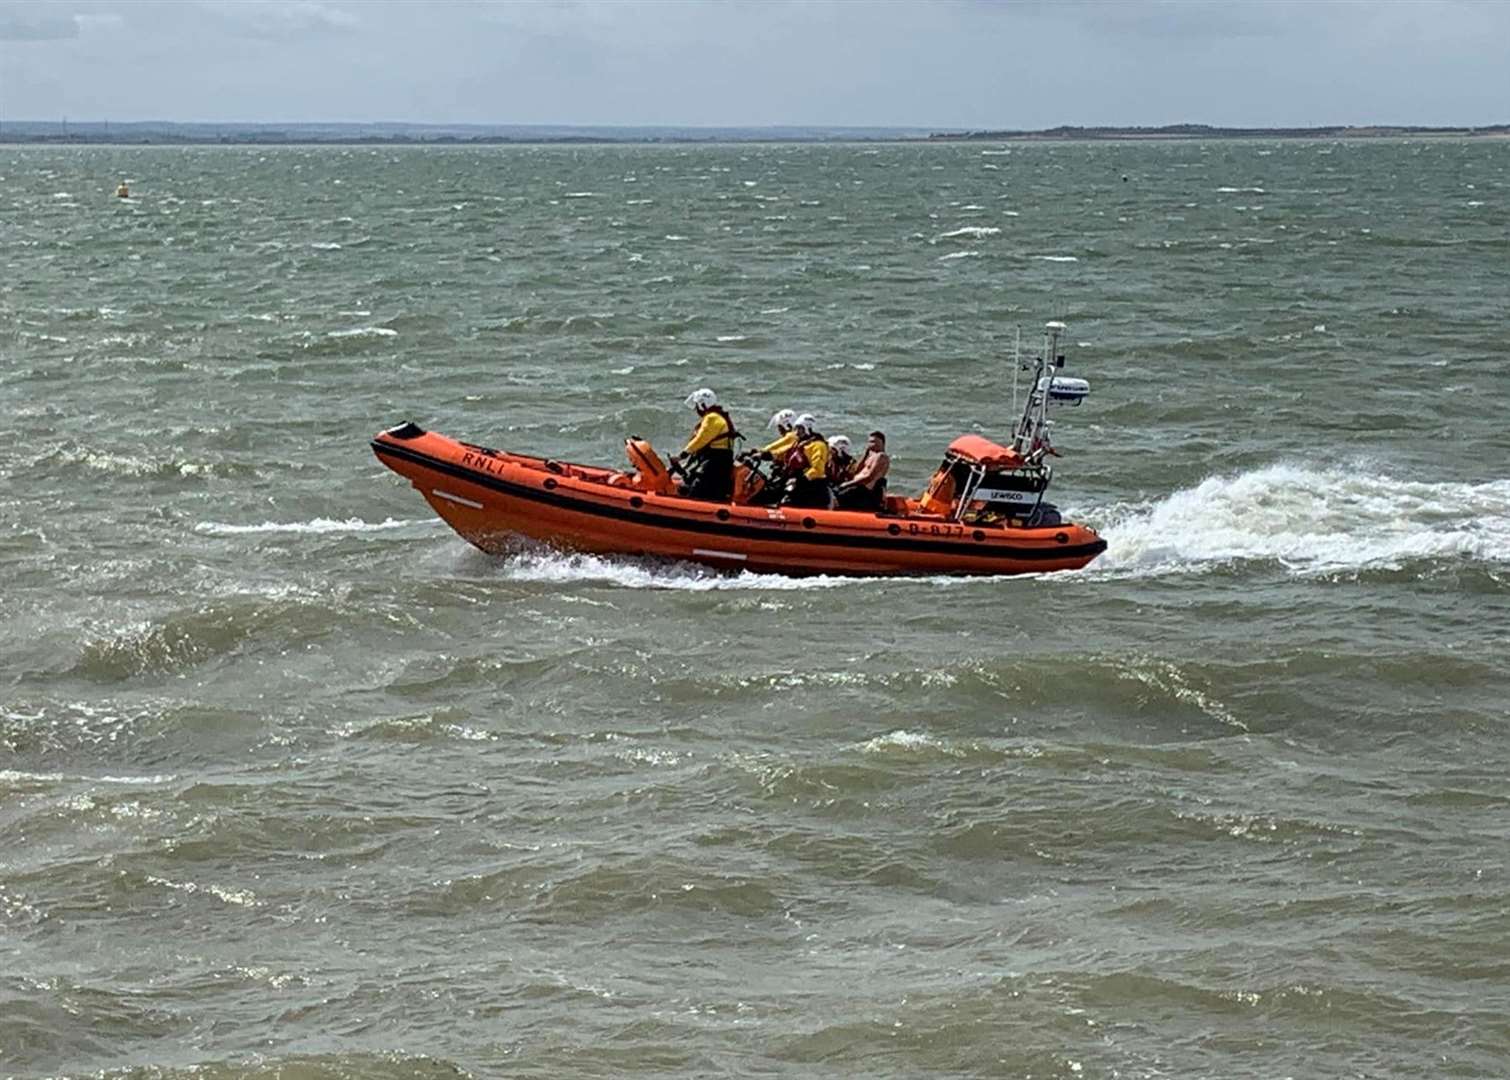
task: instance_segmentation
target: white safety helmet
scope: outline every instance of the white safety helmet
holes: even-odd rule
[[[717,405],[718,401],[715,392],[708,388],[700,388],[690,394],[685,401],[687,407],[694,410],[703,410]]]
[[[773,414],[769,420],[768,427],[779,431],[789,429],[793,426],[797,414],[791,408],[784,408]]]
[[[850,439],[846,436],[842,435],[836,435],[828,439],[828,444],[832,452],[852,455],[852,447]]]
[[[816,418],[811,414],[803,414],[796,418],[794,426],[797,430],[810,434],[816,430]]]

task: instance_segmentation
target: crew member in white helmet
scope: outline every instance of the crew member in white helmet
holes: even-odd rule
[[[671,457],[672,465],[681,465],[686,482],[679,491],[683,496],[717,502],[730,502],[733,494],[733,444],[738,435],[730,416],[719,404],[716,394],[709,388],[700,388],[687,397],[685,404],[697,413],[699,420],[692,436],[682,453]]]
[[[773,505],[779,502],[783,495],[788,477],[784,470],[785,460],[797,442],[797,436],[794,426],[797,414],[793,409],[785,408],[773,413],[767,426],[776,431],[778,437],[764,446],[749,452],[749,464],[753,465],[761,461],[771,462],[770,477],[763,487],[749,500],[751,505]]]
[[[810,414],[804,414],[796,420],[797,443],[787,456],[785,467],[789,479],[782,505],[828,509],[832,503],[827,478],[829,447],[823,435],[817,431],[815,418]]]
[[[828,439],[829,452],[826,470],[827,480],[831,488],[835,488],[849,479],[856,465],[856,461],[853,455],[851,441],[846,435],[836,435]]]
[[[774,413],[768,423],[768,427],[776,431],[778,438],[758,450],[758,455],[765,460],[781,461],[797,442],[797,436],[794,426],[797,414],[793,409],[785,408]]]

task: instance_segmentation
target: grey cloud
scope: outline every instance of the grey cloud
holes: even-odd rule
[[[350,31],[358,25],[360,20],[353,12],[340,6],[308,0],[265,0],[257,3],[202,2],[198,6],[203,14],[218,23],[230,35],[276,40],[283,40]]]
[[[1279,38],[1289,33],[1287,16],[1295,5],[1281,2],[1246,6],[1212,0],[1189,0],[1189,2],[1158,2],[1096,5],[1098,18],[1106,28],[1158,38],[1230,39],[1235,38]]]
[[[23,25],[33,41],[44,24],[59,36],[45,47],[2,45],[7,116],[164,119],[665,125],[851,125],[1032,128],[1068,124],[1157,124],[1183,121],[1252,126],[1348,123],[1484,124],[1510,122],[1510,3],[1416,0],[1371,4],[1297,0],[1131,0],[1039,3],[998,0],[805,0],[798,2],[631,0],[554,0],[550,2],[291,0],[156,2],[152,0],[68,0],[65,8],[0,2],[0,26]]]
[[[8,6],[0,7],[0,41],[53,41],[77,38],[81,32],[78,20],[71,15],[57,15],[34,7]]]

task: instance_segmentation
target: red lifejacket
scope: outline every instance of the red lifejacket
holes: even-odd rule
[[[815,432],[804,438],[800,437],[798,441],[788,453],[783,464],[783,471],[790,476],[804,476],[812,464],[805,452],[805,447],[815,441],[824,442],[824,436]]]

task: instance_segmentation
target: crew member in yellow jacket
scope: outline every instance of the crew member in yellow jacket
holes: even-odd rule
[[[782,504],[791,506],[828,509],[831,504],[831,495],[827,475],[829,448],[827,441],[816,429],[816,419],[810,414],[804,414],[794,423],[798,441],[786,457],[785,470],[791,478]]]
[[[795,430],[795,423],[797,416],[794,410],[787,408],[774,412],[767,426],[777,431],[777,438],[757,451],[759,457],[781,464],[790,451],[796,444],[798,437]]]
[[[764,446],[748,452],[746,463],[752,466],[762,461],[771,462],[770,479],[749,499],[750,505],[775,505],[784,497],[789,476],[785,472],[785,461],[798,440],[794,427],[797,414],[793,409],[785,408],[773,413],[767,426],[777,432],[777,437]]]
[[[734,439],[739,436],[730,416],[718,403],[716,394],[709,388],[701,388],[690,394],[684,403],[696,412],[699,418],[697,426],[682,453],[671,457],[672,466],[682,465],[685,481],[679,493],[687,497],[720,502],[730,502],[733,494]]]

